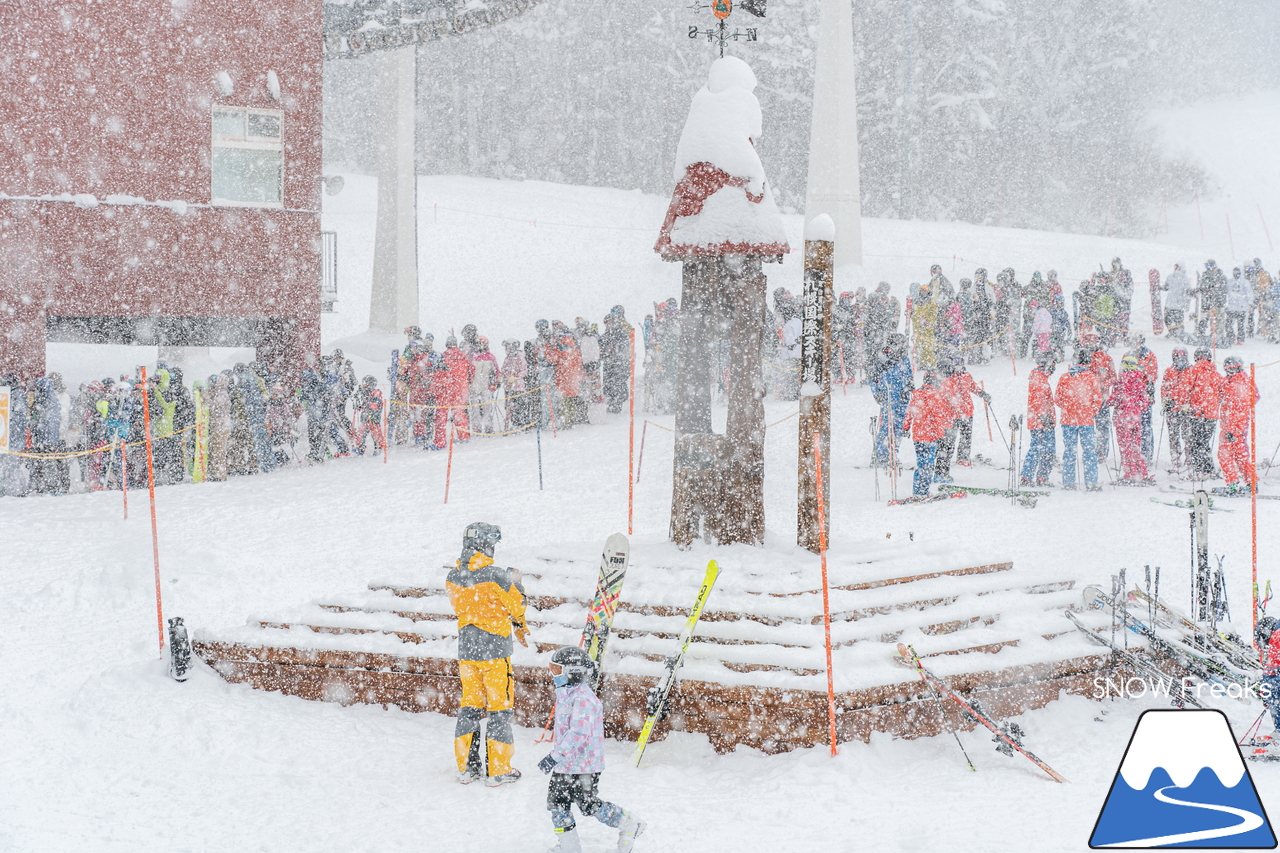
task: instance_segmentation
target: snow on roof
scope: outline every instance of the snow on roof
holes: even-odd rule
[[[764,169],[753,142],[762,133],[762,111],[753,91],[757,82],[749,65],[736,57],[722,57],[712,64],[706,85],[695,94],[677,149],[675,177],[678,182],[655,250],[667,257],[734,254],[775,255],[789,252],[782,218],[767,184]]]

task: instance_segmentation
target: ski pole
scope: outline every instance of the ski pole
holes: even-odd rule
[[[984,410],[986,417],[986,424],[988,429],[989,439],[989,443],[993,443],[993,438],[991,426],[991,421],[989,407],[984,406]],[[984,385],[986,383],[984,382],[979,385],[985,391]]]
[[[996,427],[1002,437],[1002,442],[1006,445],[1006,449],[1009,450],[1009,442],[1006,440],[998,418],[997,416],[996,421]],[[990,404],[984,400],[984,406],[988,411],[990,413]],[[987,415],[990,420],[990,414]]]
[[[950,718],[946,716],[945,710],[939,692],[928,680],[921,671],[920,673],[922,680],[929,688],[936,702],[940,716],[951,732],[962,752],[971,771],[976,772],[976,768],[969,757]],[[907,646],[914,658],[918,661],[919,657],[913,646]]]

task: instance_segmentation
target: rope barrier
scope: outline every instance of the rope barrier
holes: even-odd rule
[[[780,424],[794,417],[798,417],[799,412],[798,410],[783,418],[765,427],[766,431],[771,428]]]
[[[118,449],[121,445],[116,443],[95,448],[79,451],[59,453],[25,453],[8,450],[0,451],[4,454],[24,458],[54,460],[65,460],[82,457]],[[196,424],[155,438],[160,439],[173,437],[195,429]],[[140,446],[146,444],[146,439],[125,443],[123,447]]]
[[[477,436],[498,437],[511,435],[519,433],[534,427],[536,423],[532,422],[520,428],[503,432],[484,432],[472,429],[466,430],[473,436]]]
[[[1095,325],[1126,334],[1135,333],[1144,335],[1149,334],[1156,335],[1161,334],[1153,330],[1135,330],[1122,328],[1109,325],[1086,315],[1082,315],[1082,319],[1086,320]],[[1166,327],[1165,332],[1172,331],[1186,325],[1189,321],[1184,322],[1171,326]]]
[[[978,348],[994,341],[1007,333],[1011,329],[1011,324],[981,343],[961,346],[949,346],[938,344],[939,348],[950,350],[964,350]]]
[[[667,427],[652,421],[647,420],[644,422],[650,424],[658,428],[670,432],[675,432],[672,428]]]
[[[455,405],[421,404],[414,404],[402,401],[392,400],[391,404],[412,408],[433,409],[466,409],[494,405],[500,402],[496,397],[494,400],[478,403]],[[544,384],[532,389],[528,389],[519,393],[505,396],[503,400],[508,400],[543,390],[549,386]]]

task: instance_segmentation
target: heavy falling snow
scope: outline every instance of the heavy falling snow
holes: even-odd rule
[[[830,223],[804,214],[818,2],[736,3],[727,28],[758,27],[758,40],[716,44],[685,32],[714,18],[683,3],[594,10],[569,0],[287,3],[215,24],[218,0],[174,0],[145,25],[103,21],[89,2],[59,17],[0,8],[0,242],[0,392],[7,388],[8,450],[0,453],[0,672],[0,849],[18,851],[542,851],[556,843],[539,762],[552,748],[518,688],[511,784],[459,784],[454,715],[371,700],[334,681],[317,701],[251,686],[227,662],[196,659],[186,682],[172,679],[156,616],[180,616],[207,657],[216,644],[454,661],[460,641],[445,582],[473,522],[500,526],[495,564],[522,570],[530,634],[510,663],[551,683],[552,650],[578,644],[606,536],[630,529],[630,563],[604,676],[648,684],[662,677],[709,560],[721,568],[679,676],[733,695],[820,697],[813,733],[780,703],[779,736],[669,720],[633,766],[644,696],[609,692],[599,794],[645,822],[633,848],[615,848],[619,830],[574,810],[582,849],[661,851],[1080,851],[1087,845],[1141,713],[1171,706],[1157,695],[1050,694],[1014,715],[1027,748],[1069,781],[1059,784],[1019,754],[1001,755],[987,730],[920,730],[890,707],[909,694],[930,715],[932,698],[896,650],[904,642],[961,692],[980,675],[1106,654],[1063,617],[1072,608],[1090,628],[1112,624],[1081,595],[1125,570],[1130,589],[1160,566],[1160,600],[1193,610],[1188,502],[1196,489],[1231,486],[1219,469],[1202,482],[1171,456],[1158,379],[1147,484],[1122,468],[1121,436],[1097,465],[1097,490],[1065,489],[1060,429],[1048,482],[1019,482],[1031,436],[1007,444],[1037,363],[1056,362],[1055,388],[1096,333],[1119,374],[1141,331],[1162,376],[1177,348],[1256,371],[1257,526],[1245,486],[1213,496],[1208,548],[1231,610],[1220,627],[1250,641],[1253,555],[1261,588],[1280,576],[1280,266],[1278,17],[1262,2],[1214,10],[1177,0],[1164,16],[1097,2],[854,3],[863,259],[833,269],[838,318],[860,317],[882,281],[897,304],[890,331],[904,334],[915,389],[958,354],[991,406],[973,396],[972,458],[924,491],[1035,489],[1034,501],[982,492],[911,504],[917,454],[908,436],[888,464],[873,465],[880,407],[869,384],[863,325],[837,334],[831,364],[828,548],[822,557],[796,545],[797,457],[814,445],[797,431],[800,309],[807,238],[830,239]],[[790,246],[781,263],[765,263],[762,545],[671,542],[683,267],[653,250],[676,186],[701,163],[730,176],[670,222],[670,245]],[[400,238],[416,240],[414,330],[377,326],[381,244],[378,107],[394,101],[378,46],[407,26],[419,28],[410,166]],[[1063,319],[1012,358],[994,308],[951,341],[946,303],[921,306],[921,285],[970,286],[978,269],[1021,282],[1056,271]],[[132,145],[119,115],[60,115],[79,84],[52,85],[64,42],[89,81],[102,68],[135,69],[122,97],[139,116],[172,103],[198,117]],[[1147,275],[1237,268],[1257,287],[1257,257],[1273,285],[1205,322],[1152,312]],[[710,422],[723,435],[731,418],[728,321],[716,314]],[[1209,765],[1236,773],[1234,753],[1200,764],[1147,742],[1133,764],[1142,784],[1157,766],[1184,782]],[[1258,60],[1216,57],[1195,72],[1177,34],[1233,37]],[[146,365],[156,487],[151,499],[143,444],[121,465],[115,439],[142,440],[138,366]],[[829,750],[825,701],[834,693],[877,697]],[[1266,710],[1261,699],[1208,697],[1240,738]],[[1261,803],[1280,814],[1280,763],[1245,762]],[[1114,257],[1133,275],[1128,316],[1105,299]],[[164,147],[202,146],[195,171],[171,174]],[[434,404],[472,413],[467,423],[425,416]],[[822,625],[824,599],[832,610],[830,673]],[[225,29],[256,33],[237,56]],[[190,73],[159,48],[192,50]],[[630,383],[628,328],[635,327],[634,396]]]

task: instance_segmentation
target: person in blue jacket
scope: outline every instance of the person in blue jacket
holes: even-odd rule
[[[914,386],[911,361],[908,356],[906,337],[900,333],[893,333],[888,336],[885,346],[871,365],[867,381],[880,408],[879,424],[875,445],[875,466],[887,467],[891,460],[889,446],[892,435],[893,456],[896,460],[898,444],[903,434],[903,423]]]

